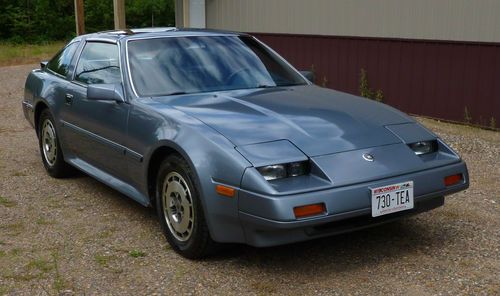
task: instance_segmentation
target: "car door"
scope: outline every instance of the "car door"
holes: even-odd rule
[[[61,126],[62,119],[66,116],[64,107],[65,97],[70,82],[69,82],[76,58],[75,52],[76,53],[80,43],[80,41],[75,41],[70,43],[54,56],[42,70],[50,74],[44,83],[51,86],[45,88],[47,91],[43,95],[46,99],[52,102],[51,109],[52,114],[56,120],[56,129],[61,140],[61,146],[65,152],[65,156],[70,157],[71,151],[68,150],[65,144],[65,130]]]
[[[125,160],[125,155],[127,132],[127,120],[129,112],[129,103],[105,100],[87,100],[87,87],[92,84],[118,84],[122,86],[121,70],[118,44],[110,42],[87,41],[82,50],[76,66],[71,84],[65,95],[67,113],[65,125],[66,129],[71,131],[67,144],[77,157],[78,161],[82,161],[121,179],[125,179],[127,168]]]

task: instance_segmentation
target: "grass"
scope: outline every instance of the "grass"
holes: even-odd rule
[[[43,60],[47,60],[51,58],[56,52],[62,48],[65,44],[64,42],[54,42],[43,44],[15,44],[3,42],[0,42],[0,66],[5,66],[25,64],[38,63]]]
[[[112,261],[116,260],[118,258],[114,255],[102,255],[96,254],[94,257],[95,262],[100,266],[114,273],[119,274],[123,272],[123,269],[111,266]]]
[[[12,176],[19,177],[23,176],[27,176],[28,175],[24,172],[18,171],[20,172],[16,172],[12,174]]]
[[[9,294],[10,290],[7,286],[0,285],[0,295],[5,295]]]
[[[109,261],[113,259],[114,257],[110,255],[95,255],[94,258],[95,260],[100,266],[105,267],[109,267]]]
[[[20,234],[25,228],[24,224],[21,222],[16,222],[18,223],[14,223],[5,225],[0,225],[0,231],[5,231],[3,232],[7,233],[12,236],[16,236]]]
[[[48,220],[42,217],[39,217],[35,222],[36,224],[41,225],[53,225],[57,223],[53,220]]]
[[[53,288],[60,294],[61,291],[67,287],[68,287],[68,283],[66,281],[62,276],[59,270],[58,255],[57,253],[53,253],[52,255],[55,272],[53,282]]]
[[[49,295],[58,295],[63,290],[71,287],[70,283],[64,279],[63,274],[60,272],[58,258],[58,254],[54,252],[51,258],[46,258],[38,257],[32,259],[24,265],[24,269],[16,272],[10,271],[1,275],[4,278],[13,280],[17,282],[28,282],[33,280],[48,279],[52,281],[52,284],[51,288],[57,293],[48,292],[43,286],[41,288]],[[0,295],[4,295],[2,291],[0,288]]]
[[[0,205],[6,207],[12,207],[16,206],[17,203],[13,201],[11,201],[6,198],[2,196],[0,196]]]
[[[129,254],[130,256],[136,258],[143,257],[147,254],[145,252],[138,250],[133,250],[129,252]]]
[[[30,269],[36,269],[44,273],[48,272],[54,269],[54,264],[50,260],[46,260],[42,258],[38,258],[30,261],[27,266],[29,270]]]
[[[17,256],[21,254],[22,252],[23,251],[19,248],[15,248],[11,250],[10,253],[13,256]]]
[[[97,234],[97,237],[100,239],[104,239],[112,237],[113,235],[116,231],[117,230],[116,227],[112,227],[112,228],[102,231]]]
[[[277,291],[276,287],[271,283],[269,282],[254,282],[256,283],[252,283],[252,288],[256,291],[258,295],[266,295],[275,294]]]

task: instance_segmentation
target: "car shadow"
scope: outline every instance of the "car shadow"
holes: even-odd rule
[[[298,243],[281,246],[265,248],[258,248],[242,245],[235,245],[205,260],[211,262],[221,262],[229,261],[234,265],[257,268],[262,271],[277,271],[281,273],[296,272],[298,267],[303,273],[316,273],[324,269],[340,271],[352,269],[359,269],[365,266],[375,266],[382,263],[401,259],[419,253],[435,253],[435,249],[441,249],[450,244],[456,239],[450,229],[434,225],[433,232],[429,232],[429,223],[434,223],[428,219],[422,219],[415,216],[364,230]]]
[[[378,226],[350,233],[315,239],[309,241],[268,248],[257,248],[240,244],[223,244],[218,252],[203,260],[203,262],[218,264],[228,264],[243,268],[255,268],[261,271],[268,271],[284,273],[296,271],[299,266],[301,272],[312,273],[320,271],[322,268],[339,271],[363,268],[363,266],[373,266],[384,262],[402,259],[413,254],[424,253],[435,253],[435,249],[441,249],[453,243],[458,239],[454,235],[453,230],[437,223],[433,217],[434,213],[424,213],[417,216],[406,218]],[[156,211],[152,208],[146,208],[117,191],[82,173],[75,177],[81,185],[93,187],[111,200],[115,209],[127,215],[141,216],[151,230],[161,232],[157,219]]]

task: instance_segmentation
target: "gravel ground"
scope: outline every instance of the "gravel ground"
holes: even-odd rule
[[[500,133],[424,119],[419,119],[453,146],[467,162],[471,177],[470,189],[447,198],[445,206],[431,212],[372,229],[288,246],[263,249],[235,246],[210,259],[197,262],[184,259],[174,253],[164,239],[153,211],[142,207],[117,192],[82,174],[66,180],[51,179],[44,171],[38,151],[35,133],[22,116],[21,102],[25,77],[35,65],[0,68],[0,258],[0,294],[26,295],[63,294],[115,294],[119,295],[158,294],[243,294],[256,295],[279,294],[353,295],[372,294],[445,295],[498,295],[500,291],[500,210]]]

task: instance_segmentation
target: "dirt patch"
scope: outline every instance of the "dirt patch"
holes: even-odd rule
[[[446,198],[446,206],[434,211],[369,230],[275,248],[259,249],[243,246],[235,246],[210,259],[197,262],[184,259],[174,253],[164,239],[154,213],[95,180],[83,175],[63,180],[52,179],[44,171],[38,151],[35,133],[23,117],[21,103],[26,75],[35,65],[0,68],[0,294],[30,295],[47,294],[114,294],[118,295],[159,294],[247,294],[251,295],[290,294],[340,295],[349,294],[399,294],[422,295],[448,294],[499,295],[500,254],[499,250],[500,226],[500,165],[500,133],[424,119],[420,121],[432,129],[455,148],[467,162],[471,177],[471,189]]]

